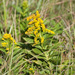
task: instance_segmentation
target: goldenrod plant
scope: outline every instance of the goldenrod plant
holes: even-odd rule
[[[60,54],[59,52],[54,49],[58,47],[59,44],[60,46],[59,42],[54,42],[53,44],[54,38],[53,37],[55,34],[55,32],[51,30],[46,28],[44,22],[40,17],[40,13],[37,11],[36,10],[36,14],[33,14],[28,17],[27,16],[28,26],[27,31],[24,33],[28,36],[23,39],[26,41],[26,44],[30,44],[32,47],[32,49],[30,50],[26,50],[24,51],[32,57],[35,57],[31,60],[32,64],[37,64],[38,67],[43,68],[39,70],[39,73],[42,73],[40,74],[44,73],[44,75],[47,71],[49,74],[52,74],[54,69],[54,66],[53,68],[51,67],[55,65],[53,64],[58,64],[56,62],[60,63]],[[44,71],[43,69],[48,69]],[[58,54],[59,56],[57,56]],[[43,71],[40,71],[41,70]]]
[[[12,34],[7,34],[7,33],[3,35],[2,39],[2,43],[1,44],[4,49],[5,49],[7,54],[9,54],[10,51],[13,45],[14,44],[12,43],[17,44],[16,42],[11,35]]]
[[[34,14],[30,15],[32,16],[27,17],[27,21],[32,20],[28,23],[30,26],[29,28],[28,26],[27,32],[26,30],[25,34],[30,35],[34,35],[34,42],[33,46],[40,43],[43,44],[44,42],[44,36],[46,33],[50,34],[48,33],[54,34],[56,33],[52,31],[47,29],[44,24],[42,18],[41,20],[40,15],[38,11],[36,11],[36,15]]]
[[[73,0],[0,0],[0,39],[0,75],[75,75],[75,1]]]
[[[11,75],[11,73],[18,74],[20,72],[22,71],[18,69],[20,68],[18,67],[22,66],[25,61],[22,60],[23,56],[23,52],[20,47],[21,46],[18,46],[17,42],[15,40],[12,36],[11,34],[6,33],[2,36],[1,40],[0,47],[1,54],[0,55],[1,56],[3,57],[0,57],[0,72],[1,75],[6,74]],[[2,68],[2,66],[3,66],[3,67]]]

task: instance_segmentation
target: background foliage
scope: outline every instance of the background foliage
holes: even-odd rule
[[[0,16],[1,14],[0,21],[0,75],[75,75],[75,1],[73,0],[26,0],[0,0]],[[38,10],[40,14],[42,19],[44,20],[44,25],[45,23],[46,28],[53,30],[55,33],[55,35],[48,35],[44,36],[48,39],[46,39],[44,44],[46,44],[48,44],[49,45],[45,47],[45,45],[44,45],[44,49],[40,49],[42,48],[39,46],[37,46],[33,47],[31,43],[32,43],[32,41],[25,33],[25,32],[27,29],[28,23],[26,19],[28,16],[36,12]],[[15,48],[14,43],[11,47],[10,54],[7,54],[5,49],[2,47],[1,43],[3,42],[2,37],[4,34],[5,33],[10,33],[15,40],[16,40],[17,44],[20,48]]]

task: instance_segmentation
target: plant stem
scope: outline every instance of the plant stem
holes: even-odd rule
[[[4,10],[4,20],[5,28],[5,32],[7,32],[7,20],[5,19],[7,19],[6,15],[6,11],[5,0],[3,0],[3,4]]]

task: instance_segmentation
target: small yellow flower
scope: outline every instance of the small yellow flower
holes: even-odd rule
[[[38,14],[37,13],[36,18],[39,18],[40,16],[40,14]]]
[[[36,14],[39,14],[38,10],[37,12],[36,10]]]
[[[46,30],[48,31],[48,33],[54,34],[56,33],[50,30]]]
[[[40,30],[40,28],[39,26],[36,30],[38,30],[36,31]]]
[[[13,40],[14,44],[17,44],[15,40]]]
[[[14,47],[17,48],[21,48],[18,46]]]
[[[37,28],[38,27],[38,23],[35,23],[35,27]]]
[[[27,21],[31,20],[29,19],[31,18],[27,17]]]
[[[33,24],[33,21],[30,21],[28,24],[31,25],[29,24]]]
[[[38,18],[38,21],[41,23],[43,23],[43,20],[40,18]]]
[[[5,40],[3,37],[2,40]]]
[[[37,22],[37,20],[35,19],[32,20],[35,22]]]
[[[25,34],[29,33],[27,32],[26,30]]]
[[[44,24],[41,24],[43,32],[46,30],[44,29],[46,29]]]
[[[34,32],[35,36],[38,32],[36,29]]]
[[[27,16],[27,20],[28,22],[31,18],[32,20],[32,15],[28,17]]]
[[[39,18],[40,16],[39,12],[37,10],[36,12],[36,17]]]
[[[13,39],[14,38],[10,37],[10,40],[13,41]]]
[[[39,43],[39,39],[38,41],[36,36],[34,39],[35,44],[38,44]]]
[[[55,32],[51,31],[51,34],[55,34]]]
[[[41,43],[45,42],[44,41],[44,37],[41,37]]]
[[[35,14],[32,14],[32,18],[35,19],[36,19],[36,18]]]
[[[28,69],[32,71],[34,69],[32,68]]]
[[[6,50],[9,50],[9,48],[6,48]]]
[[[5,46],[9,43],[2,42],[4,43],[1,43],[3,47],[7,47]]]

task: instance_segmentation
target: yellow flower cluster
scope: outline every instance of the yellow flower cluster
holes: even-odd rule
[[[8,39],[16,44],[17,44],[15,40],[12,38],[11,34],[6,34],[8,33],[4,34],[2,40],[8,40]]]
[[[4,34],[2,40],[5,41],[1,43],[3,47],[5,47],[8,55],[10,49],[9,48],[9,44],[8,39],[10,42],[11,43],[15,42],[13,43],[17,44],[15,40],[12,38],[11,34],[6,34],[8,33]]]
[[[7,47],[8,43],[4,42],[2,44],[3,47]],[[9,48],[6,48],[7,52],[8,55],[9,52]]]
[[[9,44],[4,42],[3,42],[2,45],[4,47],[5,47]]]
[[[28,28],[28,30],[24,33],[28,35],[33,34],[35,35],[34,42],[35,42],[34,46],[35,45],[39,43],[39,39],[38,41],[39,37],[41,39],[41,43],[45,42],[44,41],[44,37],[41,37],[41,36],[40,32],[44,31],[42,32],[47,32],[52,34],[56,34],[52,31],[47,29],[46,28],[43,22],[43,21],[40,17],[40,15],[38,11],[36,11],[36,14],[32,14],[31,16],[27,17],[27,21],[31,21],[27,24],[31,25],[32,25],[32,26]]]
[[[5,39],[7,39],[11,38],[11,34],[7,34],[7,33],[3,35],[4,40]]]

